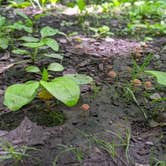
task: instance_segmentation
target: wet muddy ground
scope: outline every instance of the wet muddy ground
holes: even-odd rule
[[[61,53],[64,53],[64,57],[63,64],[66,70],[61,74],[78,72],[89,75],[95,80],[95,85],[89,85],[81,87],[82,92],[80,101],[76,107],[68,108],[53,100],[51,104],[51,111],[55,112],[55,116],[51,116],[45,109],[46,105],[37,99],[17,112],[11,112],[2,105],[4,91],[6,87],[14,83],[19,83],[36,78],[36,76],[25,72],[24,68],[28,64],[24,63],[16,65],[10,65],[14,62],[21,59],[9,52],[0,53],[0,95],[0,137],[10,141],[17,149],[23,145],[34,147],[35,149],[28,152],[30,156],[23,159],[18,166],[51,166],[56,163],[59,166],[69,165],[74,166],[131,166],[154,165],[156,159],[164,161],[166,158],[166,130],[165,126],[166,120],[166,105],[165,101],[153,102],[154,96],[164,97],[166,93],[166,89],[158,85],[153,77],[142,74],[138,76],[142,82],[142,86],[133,90],[139,106],[134,100],[131,94],[126,93],[126,89],[131,82],[133,65],[133,57],[140,66],[145,60],[147,56],[152,55],[150,62],[146,69],[166,71],[165,63],[166,61],[166,49],[163,49],[166,43],[165,38],[159,38],[142,46],[137,40],[112,38],[102,39],[96,39],[82,35],[71,38],[69,41],[61,37],[57,39],[61,46]],[[84,116],[80,106],[85,103],[90,105],[89,115]],[[145,80],[152,81],[153,88],[147,91],[144,87]],[[44,66],[55,60],[50,59],[44,59],[40,61],[39,66]],[[117,73],[117,78],[111,78],[108,74],[111,69]],[[0,163],[3,166],[9,166],[13,164],[13,160]],[[52,27],[57,26],[55,20],[47,19]],[[38,27],[49,24],[47,22],[39,21]],[[141,111],[143,109],[148,117],[147,121]],[[65,116],[59,120],[57,116]],[[60,125],[56,125],[57,120]]]

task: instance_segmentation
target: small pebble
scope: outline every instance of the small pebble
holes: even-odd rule
[[[150,98],[150,99],[154,100],[161,99],[161,95],[160,97],[159,93],[155,93],[151,95]]]
[[[160,59],[160,55],[156,54],[154,56],[156,59]]]
[[[135,166],[151,166],[148,164],[143,164],[135,163]]]
[[[153,142],[149,141],[145,142],[146,146],[147,145],[153,146],[154,145]]]

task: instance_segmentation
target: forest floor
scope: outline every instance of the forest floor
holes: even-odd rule
[[[77,18],[71,16],[59,15],[43,17],[37,22],[36,27],[42,27],[46,25],[57,28],[66,33],[77,31],[78,35],[67,39],[59,36],[57,40],[61,47],[61,51],[64,55],[63,64],[65,68],[63,74],[68,73],[82,73],[91,76],[95,82],[96,86],[87,85],[81,87],[81,99],[76,107],[68,108],[61,104],[52,101],[50,109],[54,112],[59,111],[63,113],[64,117],[64,123],[57,126],[49,119],[50,113],[45,111],[45,107],[43,103],[37,99],[27,106],[23,107],[21,111],[11,112],[3,106],[3,95],[6,87],[14,83],[23,82],[37,77],[24,71],[26,64],[11,65],[12,63],[20,60],[20,57],[16,56],[11,53],[7,52],[0,53],[0,137],[4,138],[12,143],[16,148],[24,145],[36,148],[28,152],[29,157],[25,157],[19,164],[19,166],[52,166],[57,158],[57,166],[121,166],[147,166],[159,160],[165,160],[166,146],[166,130],[165,125],[166,121],[166,117],[165,113],[166,105],[165,101],[153,102],[153,99],[161,99],[166,93],[164,87],[158,86],[155,80],[150,76],[144,75],[139,75],[142,82],[141,86],[133,89],[134,94],[130,92],[130,88],[134,66],[134,59],[140,67],[148,58],[150,59],[146,68],[153,70],[166,71],[166,49],[163,49],[166,44],[166,39],[161,37],[157,38],[150,42],[143,44],[132,38],[123,37],[94,38],[90,35],[83,34],[83,30],[75,23]],[[81,105],[86,103],[90,106],[89,115],[86,117],[82,116]],[[147,80],[151,81],[153,86],[150,90],[145,89],[144,84]],[[44,66],[53,60],[46,58],[40,61],[40,66]],[[62,20],[74,22],[68,27],[65,26],[61,27]],[[7,166],[12,165],[13,161],[10,160],[0,163],[1,166]],[[116,78],[112,78],[108,75],[109,71],[115,71],[117,75]],[[143,116],[142,109],[147,114],[148,120]],[[116,25],[113,25],[116,30]]]

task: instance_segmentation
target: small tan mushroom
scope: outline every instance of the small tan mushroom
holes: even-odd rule
[[[134,79],[133,82],[134,87],[140,87],[142,84],[142,82],[138,79]]]
[[[132,68],[128,66],[127,69],[128,73],[132,73]]]
[[[88,104],[83,104],[80,108],[84,111],[88,111],[90,107]]]
[[[82,111],[82,115],[84,119],[84,123],[86,124],[87,119],[89,115],[89,110],[90,106],[88,104],[84,104],[79,108],[81,108],[83,112]]]
[[[144,85],[145,89],[147,89],[147,90],[152,88],[152,85],[151,81],[146,81]]]
[[[116,72],[112,70],[113,71],[109,71],[108,74],[108,76],[113,79],[117,77],[117,73]]]

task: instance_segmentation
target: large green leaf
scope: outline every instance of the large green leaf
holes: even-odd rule
[[[64,103],[66,105],[70,107],[76,105],[78,101],[80,94],[80,89],[76,82],[69,78],[65,77],[59,77],[50,82],[40,81],[41,85],[50,93],[57,99]]]
[[[4,101],[4,105],[6,105],[10,110],[14,111],[18,110],[22,107],[30,102],[35,98],[37,91],[37,90],[39,86],[39,82],[35,81],[28,81],[28,82],[21,84],[17,84],[9,86],[5,92]]]
[[[59,45],[56,40],[49,38],[45,38],[43,41],[44,43],[55,51],[58,51],[59,49]]]
[[[157,82],[162,85],[166,86],[166,72],[158,71],[150,70],[149,70],[145,71],[145,72],[150,74],[156,77],[157,78]]]
[[[79,85],[85,84],[89,84],[93,82],[93,79],[91,77],[84,74],[67,74],[64,76],[72,79]]]
[[[56,34],[60,31],[59,30],[51,28],[52,27],[47,26],[43,28],[42,28],[40,32],[41,34],[41,36],[42,38],[55,35]]]
[[[61,64],[57,63],[53,63],[49,64],[49,66],[47,68],[47,70],[54,71],[63,71],[64,69],[64,68]]]

